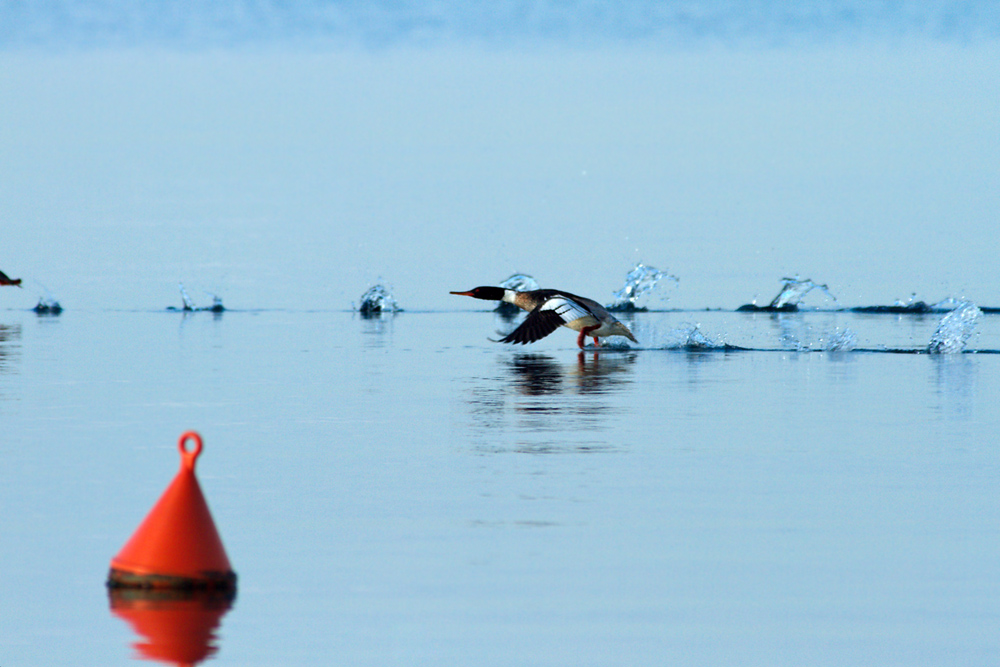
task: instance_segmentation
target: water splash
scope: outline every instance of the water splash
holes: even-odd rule
[[[63,309],[60,303],[53,298],[44,297],[40,297],[38,302],[32,310],[37,314],[42,315],[57,315],[61,313]]]
[[[166,309],[171,311],[194,312],[204,312],[223,313],[225,310],[221,297],[209,292],[205,292],[208,296],[212,297],[212,305],[208,307],[197,307],[194,301],[188,293],[182,283],[178,283],[179,289],[183,303],[183,308],[178,308],[170,306]]]
[[[670,338],[664,347],[666,349],[679,349],[692,351],[729,349],[729,345],[721,341],[715,340],[701,331],[698,324],[685,324],[669,333]]]
[[[970,302],[963,302],[953,310],[943,316],[936,330],[930,340],[927,351],[932,354],[952,354],[962,352],[973,332],[974,327],[983,313],[976,305]]]
[[[43,315],[57,315],[61,313],[63,309],[61,305],[52,292],[42,284],[42,288],[45,292],[44,296],[40,296],[37,305],[32,309],[36,314]]]
[[[929,310],[943,312],[952,311],[968,303],[965,299],[952,297],[948,297],[929,306]]]
[[[893,302],[892,307],[897,308],[913,310],[928,308],[926,302],[917,299],[914,291],[907,300],[906,303],[899,299],[898,299]]]
[[[514,274],[499,284],[502,288],[520,291],[530,291],[539,289],[540,287],[536,280],[528,274]]]
[[[841,330],[838,327],[834,332],[825,339],[821,340],[823,350],[829,352],[835,352],[850,351],[855,349],[857,345],[857,334],[848,328]]]
[[[183,303],[183,311],[193,311],[197,309],[192,298],[190,296],[185,289],[183,283],[178,284]]]
[[[816,283],[810,279],[801,279],[797,276],[791,278],[787,277],[782,278],[782,289],[772,300],[768,306],[769,309],[797,308],[808,293],[814,289],[820,290],[836,303],[836,298],[829,290],[827,285]]]
[[[614,302],[608,305],[608,309],[614,312],[626,312],[643,311],[647,308],[637,305],[640,299],[651,292],[658,282],[665,278],[678,283],[678,278],[661,271],[652,266],[647,266],[640,262],[626,275],[625,284],[621,289],[613,293]]]
[[[364,316],[375,316],[384,313],[396,313],[402,310],[389,289],[381,284],[375,284],[366,291],[360,298],[360,304],[357,308],[358,312]]]

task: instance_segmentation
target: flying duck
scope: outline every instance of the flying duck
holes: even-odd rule
[[[0,285],[21,286],[22,279],[10,279],[7,275],[0,271]]]
[[[527,318],[512,332],[499,342],[527,344],[544,338],[561,326],[565,326],[579,332],[577,344],[583,350],[585,336],[593,337],[595,346],[600,346],[599,337],[617,335],[624,336],[634,342],[638,342],[629,329],[610,314],[605,308],[595,301],[566,292],[552,289],[541,289],[522,292],[493,286],[480,286],[468,291],[454,291],[450,293],[481,299],[509,303],[529,312]]]

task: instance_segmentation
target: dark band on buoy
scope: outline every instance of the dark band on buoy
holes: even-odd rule
[[[160,590],[167,589],[181,591],[236,591],[237,575],[234,571],[222,572],[205,572],[198,578],[181,577],[155,574],[141,574],[117,569],[112,567],[109,572],[107,583],[108,587],[114,589],[122,588],[148,590]]]

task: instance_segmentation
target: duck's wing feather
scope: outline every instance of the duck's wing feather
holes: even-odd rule
[[[549,335],[559,327],[567,323],[583,317],[593,317],[592,313],[575,301],[557,294],[547,300],[530,312],[526,319],[512,332],[499,342],[525,344],[537,341]]]

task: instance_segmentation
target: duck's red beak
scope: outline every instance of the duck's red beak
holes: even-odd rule
[[[472,297],[474,296],[472,291],[451,291],[450,294],[467,296]]]

